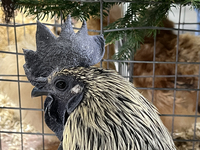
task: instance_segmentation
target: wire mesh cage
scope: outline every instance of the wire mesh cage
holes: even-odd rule
[[[106,52],[103,60],[97,66],[109,69],[113,69],[117,71],[128,80],[133,83],[142,94],[157,107],[164,124],[171,133],[177,147],[182,150],[200,149],[200,130],[199,115],[200,109],[199,104],[200,58],[199,51],[200,45],[198,11],[192,9],[188,6],[175,8],[168,15],[168,19],[163,22],[163,27],[144,27],[118,29],[118,27],[108,32],[115,32],[119,30],[141,30],[148,28],[158,30],[157,36],[145,37],[144,41],[129,60],[115,60],[111,57],[126,41],[126,36],[114,44],[106,46]],[[49,150],[58,148],[59,142],[55,135],[46,125],[44,121],[43,105],[45,97],[31,99],[31,91],[33,87],[27,80],[23,70],[24,56],[22,52],[22,48],[36,50],[35,34],[36,32],[36,18],[32,17],[25,17],[22,13],[15,11],[14,18],[8,25],[1,19],[0,26],[1,37],[0,56],[0,110],[0,149],[4,150],[11,149],[15,150],[20,149],[47,149]],[[103,19],[103,12],[102,5],[108,1],[94,1],[100,4],[100,19],[92,19],[88,21],[88,30],[90,35],[103,34],[108,31],[104,27],[122,17],[129,4],[128,2],[113,7],[107,18]],[[62,19],[53,18],[48,20],[44,19],[42,23],[46,24],[55,35],[59,35],[60,29],[63,22]],[[82,22],[72,19],[75,32],[79,30]]]

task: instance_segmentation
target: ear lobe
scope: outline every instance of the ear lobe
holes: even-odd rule
[[[79,93],[81,94],[78,94],[70,99],[69,100],[67,103],[66,107],[67,109],[67,113],[69,114],[73,112],[75,108],[79,105],[83,98],[83,93]]]
[[[85,87],[80,85],[80,84],[78,84],[74,86],[71,90],[68,96],[69,98],[67,101],[66,105],[66,109],[68,114],[71,114],[78,105],[79,105],[83,98],[84,93],[83,91],[83,87]]]

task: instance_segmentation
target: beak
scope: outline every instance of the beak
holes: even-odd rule
[[[44,95],[48,95],[48,91],[46,90],[39,89],[36,87],[34,87],[31,93],[31,97],[36,97]]]

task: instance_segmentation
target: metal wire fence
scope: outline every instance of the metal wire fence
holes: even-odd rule
[[[181,65],[191,65],[200,67],[200,60],[192,61],[179,61],[180,47],[180,35],[189,32],[193,34],[200,31],[196,29],[197,25],[198,25],[195,12],[184,7],[179,9],[175,15],[176,21],[173,17],[175,28],[159,27],[139,27],[104,30],[103,25],[103,11],[102,6],[104,2],[110,2],[108,1],[100,1],[100,25],[100,30],[89,28],[90,32],[98,33],[113,32],[123,30],[132,30],[155,29],[159,30],[172,31],[176,32],[176,48],[174,61],[169,61],[162,59],[161,61],[157,59],[157,43],[159,39],[154,38],[153,56],[153,60],[136,60],[134,59],[125,61],[119,60],[114,60],[110,58],[112,48],[109,45],[106,49],[107,56],[102,61],[100,65],[106,64],[106,68],[110,69],[110,63],[115,63],[115,68],[120,74],[134,83],[142,79],[151,79],[151,84],[147,83],[142,86],[136,86],[143,94],[146,91],[150,91],[150,100],[154,103],[157,91],[162,91],[163,97],[166,97],[166,93],[170,91],[173,93],[170,98],[171,113],[164,113],[160,112],[160,116],[164,118],[170,117],[170,125],[168,127],[175,142],[180,149],[199,149],[200,145],[200,138],[199,134],[200,130],[198,119],[200,116],[198,112],[199,104],[199,92],[200,70],[194,73],[184,74],[180,74],[179,67]],[[42,149],[50,149],[48,139],[54,140],[55,135],[47,130],[47,128],[44,122],[43,109],[44,98],[42,96],[39,100],[31,99],[30,94],[31,85],[27,80],[22,67],[24,57],[20,46],[25,46],[29,48],[35,47],[34,40],[36,21],[26,17],[18,12],[13,20],[8,24],[1,22],[0,25],[0,37],[2,40],[3,45],[0,49],[1,62],[0,71],[0,85],[1,89],[0,104],[0,119],[1,123],[0,134],[0,149],[4,150],[11,149],[29,149],[30,147],[38,144],[30,145],[33,141],[38,142],[37,139],[42,142],[38,145]],[[134,64],[152,64],[152,73],[146,74],[134,74]],[[42,21],[56,34],[57,34],[63,22],[55,19],[46,21]],[[174,74],[156,74],[157,64],[162,65],[174,65],[174,68],[169,68],[169,70],[174,70]],[[190,107],[186,105],[190,103],[194,103],[194,108],[187,108],[191,109],[192,113],[187,113],[186,111],[176,110],[176,104],[181,98],[185,100],[183,103],[184,107]],[[172,79],[173,77],[172,87],[167,86],[163,87],[156,86],[155,84],[158,78],[162,83],[162,79],[167,80],[168,78]],[[191,82],[190,86],[179,86],[179,78],[188,79],[195,79],[195,86]],[[184,119],[187,124],[191,125],[179,131],[173,127],[179,122],[184,123]],[[115,53],[124,42],[120,41],[115,43]],[[192,16],[188,22],[187,14],[192,12],[194,16]],[[163,108],[168,106],[167,102],[162,104]],[[128,3],[124,3],[121,7],[125,8]],[[183,94],[187,92],[190,93],[188,97]],[[184,80],[181,80],[181,84],[185,85]],[[193,118],[193,120],[188,120],[184,118]],[[184,124],[179,124],[179,127],[184,126]],[[106,23],[109,24],[109,16]],[[80,28],[74,27],[75,31]],[[177,94],[184,96],[177,97]],[[189,67],[182,67],[186,69]],[[191,28],[190,25],[194,25]],[[178,114],[177,111],[181,111]]]

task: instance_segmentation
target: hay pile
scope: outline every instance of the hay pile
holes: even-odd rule
[[[174,139],[181,140],[193,140],[194,134],[194,124],[192,124],[191,127],[184,131],[180,132],[175,131],[175,133],[173,135]],[[177,146],[178,150],[193,150],[193,142],[175,142],[176,146]],[[200,127],[200,123],[196,123],[196,130],[195,135],[196,133],[196,138],[197,140],[198,138],[199,142],[195,142],[194,145],[194,150],[200,150]]]
[[[20,120],[18,116],[15,115],[18,114],[14,111],[18,111],[20,110],[8,109],[0,109],[0,130],[6,132],[20,132],[21,130],[20,124]],[[21,134],[3,133],[0,134],[1,140],[1,145],[2,150],[21,150],[21,142],[22,144],[21,138]],[[43,149],[42,136],[40,135],[23,134],[23,149],[26,150],[39,150]],[[6,95],[0,94],[0,107],[16,107]],[[34,127],[30,124],[28,124],[24,122],[22,122],[22,132],[29,133],[38,133]],[[53,141],[45,139],[45,150],[53,150],[57,148],[59,143],[56,143]]]
[[[14,110],[10,109],[0,109],[0,127],[1,131],[16,132],[20,132],[20,123],[19,119],[15,114]],[[1,133],[1,139],[2,149],[6,149],[15,150],[20,149],[21,145],[21,135],[19,134],[13,134],[5,133]],[[2,94],[0,94],[0,106],[3,107],[16,107],[9,99],[8,97]],[[35,131],[34,127],[28,124],[23,123],[23,132],[35,132]],[[28,145],[27,140],[28,139],[24,138],[24,146],[25,150],[27,148],[28,150]]]

